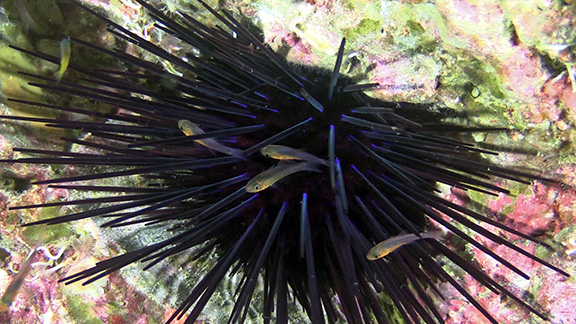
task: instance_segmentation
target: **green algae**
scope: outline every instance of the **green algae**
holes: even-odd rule
[[[27,82],[37,82],[37,79],[19,74],[20,71],[35,74],[56,77],[60,65],[41,60],[13,49],[8,46],[13,45],[29,50],[42,52],[56,57],[60,57],[60,40],[66,37],[73,37],[98,44],[111,40],[98,35],[106,29],[104,23],[70,2],[58,2],[54,0],[45,1],[23,1],[28,12],[33,21],[32,26],[26,27],[18,11],[11,0],[5,7],[9,21],[2,23],[2,29],[0,41],[0,89],[4,97],[15,98],[47,103],[60,103],[73,101],[78,107],[86,106],[90,100],[44,91],[37,87],[29,86]],[[118,61],[95,51],[90,52],[77,44],[72,44],[72,62],[91,67],[95,61],[105,67],[110,68],[118,65]],[[57,117],[62,113],[42,107],[26,105],[10,102],[10,108],[21,115]],[[65,80],[74,83],[78,82],[76,73],[67,70]]]
[[[569,245],[565,243],[571,241],[575,241],[572,244],[576,243],[576,225],[571,225],[564,228],[559,232],[555,236],[554,240],[558,243],[564,245]],[[576,215],[572,215],[572,218],[576,217]],[[569,221],[573,221],[570,218]]]
[[[350,29],[344,31],[344,37],[347,39],[354,40],[360,36],[364,36],[369,35],[376,32],[382,28],[382,23],[383,22],[366,18],[362,19],[356,28]]]
[[[104,322],[100,319],[97,316],[92,310],[94,307],[93,303],[86,301],[86,298],[80,295],[67,295],[66,300],[66,304],[68,311],[70,315],[77,323],[90,324],[104,324]]]
[[[69,225],[63,224],[59,224],[55,225],[49,225],[51,226],[43,225],[32,226],[26,227],[22,232],[22,238],[32,246],[40,245],[53,244],[60,244],[64,240],[66,241],[70,239],[71,235],[74,234]]]
[[[442,85],[441,91],[448,91],[451,95],[461,97],[463,105],[453,107],[465,112],[469,119],[479,124],[493,125],[495,121],[503,122],[503,114],[511,104],[499,75],[498,68],[491,64],[481,61],[473,56],[463,53],[458,57],[458,61],[451,64],[446,65],[442,74],[440,81]],[[474,96],[472,93],[473,89],[478,89],[478,95]]]
[[[67,246],[70,240],[77,235],[81,237],[81,232],[76,231],[79,227],[64,223],[64,224],[45,225],[27,226],[21,230],[21,237],[29,246],[37,246],[53,244],[60,246]],[[39,209],[38,220],[52,218],[60,216],[61,207],[55,206],[57,207],[46,207]],[[19,214],[15,212],[11,212],[14,214]],[[20,222],[15,223],[19,224]]]
[[[433,53],[437,51],[440,40],[438,36],[437,26],[443,26],[443,21],[436,7],[429,4],[412,4],[386,3],[383,7],[384,32],[389,35],[389,45],[395,45],[388,50],[395,51],[399,51],[407,55],[412,55],[418,53]],[[425,27],[424,24],[432,26],[434,28]]]
[[[559,252],[539,244],[538,243],[535,247],[534,255],[540,259],[550,261],[553,257],[559,253]]]
[[[404,323],[403,318],[399,311],[396,307],[392,299],[388,294],[384,293],[380,293],[378,296],[378,301],[381,306],[383,312],[387,317],[390,323],[400,324]]]

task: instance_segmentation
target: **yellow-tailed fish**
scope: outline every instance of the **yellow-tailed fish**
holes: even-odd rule
[[[295,149],[287,146],[279,145],[268,145],[260,150],[261,154],[267,157],[279,160],[300,160],[312,162],[319,164],[328,165],[328,161],[317,157],[311,154],[298,149]]]
[[[66,71],[70,61],[71,51],[71,46],[70,39],[71,38],[67,37],[63,39],[62,39],[60,43],[61,56],[60,61],[60,68],[59,72],[57,76],[57,80],[60,81],[62,78],[65,72]]]
[[[266,189],[278,181],[294,173],[303,171],[307,171],[320,172],[317,167],[319,163],[309,162],[303,162],[301,163],[294,163],[282,164],[269,169],[260,173],[254,177],[247,183],[246,187],[246,191],[250,193],[254,193],[259,192]]]
[[[228,147],[220,143],[213,138],[208,138],[204,139],[199,139],[194,141],[212,150],[225,154],[244,159],[243,150]],[[197,125],[187,120],[178,120],[178,125],[180,129],[186,136],[190,136],[204,134],[204,131]]]
[[[14,277],[11,282],[7,287],[4,293],[0,299],[0,314],[7,312],[12,302],[16,296],[24,281],[26,277],[30,271],[38,253],[38,249],[35,249],[24,263],[20,267],[19,271]]]
[[[423,239],[440,239],[444,234],[440,231],[433,231],[427,232],[420,233],[420,237],[412,233],[408,234],[403,234],[391,237],[379,243],[369,250],[366,256],[368,260],[374,260],[382,258],[394,251],[400,247],[417,241]]]

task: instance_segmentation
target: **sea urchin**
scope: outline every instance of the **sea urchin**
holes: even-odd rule
[[[34,183],[60,188],[110,193],[102,198],[10,207],[14,209],[107,203],[99,207],[26,224],[55,224],[95,217],[105,218],[104,227],[157,224],[165,229],[164,240],[98,263],[95,267],[61,279],[67,284],[79,281],[87,284],[137,261],[147,262],[146,269],[175,254],[192,253],[191,259],[213,256],[213,266],[190,292],[168,322],[187,315],[186,323],[194,323],[227,273],[240,273],[241,278],[229,323],[244,323],[254,294],[263,295],[262,316],[265,322],[288,322],[288,301],[291,295],[307,313],[311,323],[335,323],[344,318],[349,323],[389,323],[390,317],[383,309],[381,294],[387,295],[405,322],[444,323],[437,305],[442,293],[434,286],[439,280],[448,282],[493,323],[498,323],[433,257],[441,254],[492,291],[512,299],[543,319],[547,317],[508,290],[469,261],[447,247],[436,235],[426,235],[430,219],[443,226],[447,233],[469,243],[526,279],[528,275],[460,229],[465,227],[487,239],[510,248],[566,276],[565,272],[478,225],[484,223],[528,240],[539,241],[437,195],[437,183],[489,194],[509,192],[491,181],[496,177],[527,183],[535,179],[549,181],[532,174],[511,170],[480,160],[480,154],[496,154],[459,140],[442,136],[438,130],[467,133],[474,129],[446,125],[437,127],[451,110],[403,102],[381,102],[363,94],[378,84],[361,84],[340,74],[346,43],[340,45],[333,71],[297,66],[280,57],[226,11],[219,13],[200,0],[200,4],[216,18],[218,26],[208,26],[186,13],[167,15],[144,0],[136,0],[157,21],[155,27],[187,44],[193,51],[180,57],[85,7],[87,11],[107,22],[112,34],[171,65],[170,71],[158,64],[124,52],[114,51],[71,37],[71,43],[119,60],[127,68],[119,70],[71,63],[67,68],[83,76],[80,83],[24,73],[37,81],[29,84],[56,93],[81,97],[117,107],[114,113],[10,98],[11,102],[47,108],[80,117],[71,119],[5,116],[1,118],[43,123],[47,126],[92,134],[88,139],[64,138],[66,142],[101,151],[97,154],[18,148],[14,150],[41,156],[8,161],[20,163],[107,166],[95,173],[44,180]],[[382,259],[367,260],[367,252],[377,243],[406,233],[417,236]],[[96,185],[92,180],[137,176],[147,178],[148,187]],[[61,58],[16,47],[21,52],[58,64]]]

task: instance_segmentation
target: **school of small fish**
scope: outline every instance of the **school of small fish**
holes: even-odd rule
[[[299,163],[286,163],[278,165],[260,173],[252,178],[246,185],[246,191],[250,193],[255,193],[266,189],[282,179],[292,174],[303,171],[320,172],[318,165],[328,165],[328,161],[317,157],[304,151],[281,145],[268,145],[260,150],[261,154],[270,158],[282,161],[289,161],[293,160],[304,161]],[[217,152],[245,159],[243,150],[225,146],[213,138],[195,140],[197,143]],[[187,136],[201,135],[205,133],[198,125],[188,120],[183,119],[178,121],[178,128]]]

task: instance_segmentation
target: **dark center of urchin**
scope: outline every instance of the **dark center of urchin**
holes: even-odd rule
[[[370,147],[371,143],[362,134],[364,129],[342,119],[346,116],[388,126],[399,133],[413,130],[388,116],[407,116],[401,118],[414,118],[416,112],[425,115],[430,123],[439,123],[441,116],[429,112],[430,105],[380,101],[370,97],[360,91],[345,92],[344,88],[349,85],[354,85],[355,81],[341,74],[330,98],[331,78],[335,72],[317,68],[291,66],[303,74],[297,76],[306,81],[306,93],[317,101],[315,105],[303,98],[294,97],[272,87],[262,89],[267,95],[269,106],[275,112],[265,111],[257,114],[254,122],[264,125],[263,129],[253,134],[237,137],[233,145],[249,147],[310,119],[301,130],[275,143],[301,150],[323,159],[329,159],[330,130],[333,129],[335,154],[342,174],[342,185],[351,197],[339,197],[345,200],[358,196],[366,198],[374,196],[366,182],[361,180],[352,170],[352,165],[362,172],[373,172],[383,175],[390,175],[389,171],[369,156],[361,146]],[[308,195],[310,221],[317,229],[325,228],[324,224],[329,217],[331,222],[337,223],[336,189],[328,167],[321,165],[318,172],[306,171],[294,174],[282,179],[269,188],[259,193],[259,197],[254,207],[263,208],[268,212],[273,213],[286,201],[291,207],[289,213],[294,213],[294,217],[287,217],[282,227],[295,229],[292,238],[298,238],[300,206],[304,192]],[[277,160],[266,157],[258,152],[252,152],[246,161],[240,163],[238,170],[246,173],[251,178],[281,163]],[[423,230],[424,220],[422,213],[408,204],[402,204],[399,208],[403,214],[411,215],[409,220]],[[361,115],[354,113],[354,108],[365,108],[390,109],[394,113]],[[353,206],[351,211],[346,208],[346,213],[361,227],[365,224],[357,217],[358,210]],[[316,243],[321,246],[325,238],[318,234]],[[392,194],[392,200],[396,200],[399,196]],[[390,233],[396,232],[394,228],[389,228]],[[419,128],[418,124],[414,122],[414,128]],[[318,110],[318,105],[322,107],[322,111]]]

